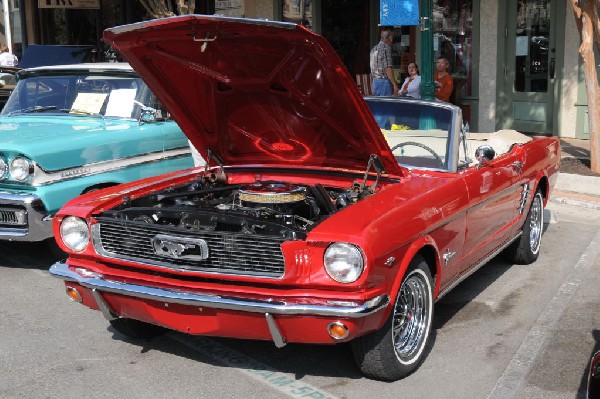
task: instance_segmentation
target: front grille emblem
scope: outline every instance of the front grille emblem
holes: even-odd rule
[[[197,238],[186,238],[162,234],[158,234],[152,238],[152,245],[155,253],[162,257],[175,259],[197,260],[196,261],[207,259],[209,255],[208,245],[205,240]]]

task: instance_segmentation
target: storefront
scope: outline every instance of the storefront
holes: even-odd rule
[[[588,137],[585,94],[577,50],[580,41],[569,4],[555,0],[510,0],[503,2],[492,0],[433,0],[433,60],[442,55],[448,59],[457,90],[453,101],[460,105],[473,130],[491,131],[503,128],[512,128],[536,134],[551,134],[569,137]],[[380,0],[205,0],[196,2],[195,13],[279,20],[299,23],[327,38],[353,76],[369,72],[368,55],[371,48],[379,39]],[[12,35],[18,53],[20,37],[24,43],[51,44],[92,44],[98,48],[98,60],[102,60],[104,45],[101,41],[102,30],[107,27],[144,20],[151,17],[138,0],[12,0],[13,10],[18,10],[25,27],[20,35]],[[398,81],[402,78],[409,62],[421,62],[419,26],[398,26],[394,28],[393,60]]]

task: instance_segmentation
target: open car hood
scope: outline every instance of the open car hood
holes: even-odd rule
[[[105,31],[103,39],[124,56],[166,107],[192,142],[205,158],[208,148],[227,165],[270,164],[302,165],[365,170],[371,154],[379,156],[387,173],[401,174],[401,169],[397,164],[378,126],[352,78],[327,40],[298,25],[280,22],[199,15],[187,15],[155,20],[112,28]]]

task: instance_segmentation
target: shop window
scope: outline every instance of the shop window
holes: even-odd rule
[[[404,26],[402,27],[393,27],[393,33],[392,56],[393,68],[396,79],[399,82],[403,82],[406,76],[408,76],[408,72],[407,68],[409,63],[415,62],[415,27]]]
[[[473,37],[472,0],[434,0],[433,15],[434,37],[433,36],[434,59],[442,56],[448,59],[449,65],[448,71],[454,77],[455,85],[461,96],[467,96],[472,94],[472,50]]]
[[[313,0],[282,0],[282,21],[291,22],[302,25],[309,29],[314,30],[313,19]]]

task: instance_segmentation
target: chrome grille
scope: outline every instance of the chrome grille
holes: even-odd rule
[[[92,228],[94,247],[100,254],[108,257],[139,262],[174,269],[178,269],[226,274],[247,275],[275,278],[283,277],[285,269],[284,260],[280,245],[285,240],[257,235],[192,231],[128,221],[102,220]],[[204,240],[208,246],[208,258],[200,260],[192,259],[180,259],[172,257],[167,258],[156,253],[152,242],[153,238],[160,234],[167,234],[171,236]]]
[[[24,209],[8,208],[0,208],[0,224],[4,225],[13,226],[25,226],[27,223],[26,216],[26,212]]]

